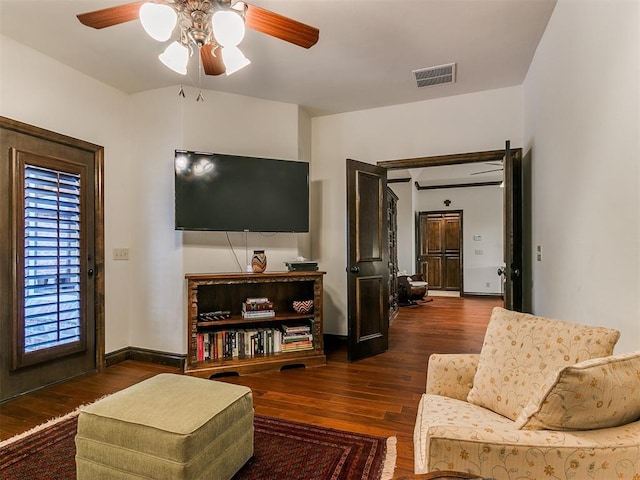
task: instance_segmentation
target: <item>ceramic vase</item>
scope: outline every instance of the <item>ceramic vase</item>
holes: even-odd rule
[[[251,266],[254,273],[261,273],[265,271],[267,266],[267,258],[264,250],[254,250],[251,262]]]

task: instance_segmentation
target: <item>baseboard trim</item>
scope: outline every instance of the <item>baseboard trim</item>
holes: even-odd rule
[[[502,298],[502,295],[498,293],[494,293],[470,292],[465,292],[464,295],[466,297],[489,297]]]
[[[184,365],[186,360],[186,355],[159,351],[134,347],[126,347],[105,355],[105,363],[107,367],[111,366],[126,360],[131,360],[147,362],[184,369]]]

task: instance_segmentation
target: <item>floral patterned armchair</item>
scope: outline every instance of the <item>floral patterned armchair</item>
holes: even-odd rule
[[[433,354],[429,359],[426,393],[421,397],[414,432],[414,460],[416,473],[444,470],[463,471],[498,480],[586,479],[593,480],[640,480],[640,352],[612,356],[612,350],[620,334],[614,330],[568,323],[497,308],[493,310],[481,354]]]

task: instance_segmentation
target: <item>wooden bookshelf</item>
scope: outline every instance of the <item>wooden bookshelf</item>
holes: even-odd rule
[[[287,366],[303,365],[307,367],[326,365],[323,341],[323,271],[301,272],[235,273],[211,274],[187,274],[187,295],[188,347],[185,374],[206,378],[230,373],[245,374],[278,369]],[[237,329],[264,328],[279,328],[283,325],[302,324],[310,324],[313,337],[312,348],[307,350],[251,355],[203,360],[198,361],[198,336],[203,333]],[[272,302],[275,316],[266,318],[242,318],[242,304],[246,298],[266,297]],[[293,310],[293,301],[314,299],[314,310],[307,314],[299,314]],[[213,311],[230,311],[231,317],[219,320],[199,321],[199,314]]]

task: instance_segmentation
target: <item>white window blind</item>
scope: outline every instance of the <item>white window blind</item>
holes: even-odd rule
[[[79,341],[81,336],[80,285],[80,175],[26,165],[24,191],[25,196],[24,227],[25,242],[24,261],[24,352],[28,353]]]

